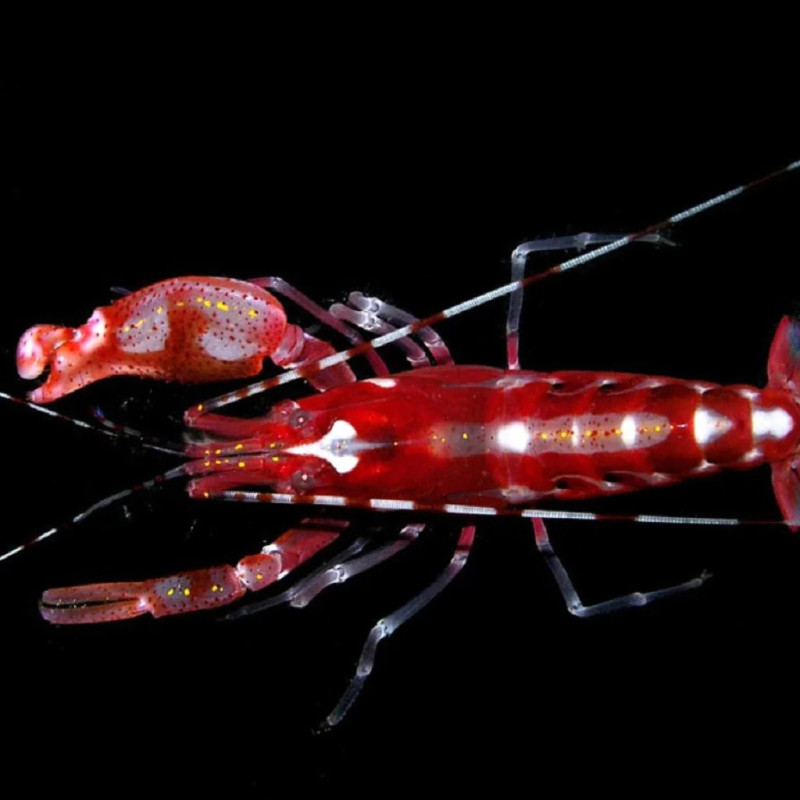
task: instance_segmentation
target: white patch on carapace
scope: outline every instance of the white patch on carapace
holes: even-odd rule
[[[791,432],[794,426],[793,420],[787,411],[781,407],[771,409],[752,409],[752,431],[754,438],[759,439],[767,438],[778,439],[783,439]]]
[[[663,415],[644,412],[627,414],[596,414],[568,415],[546,419],[527,418],[523,421],[511,422],[498,426],[489,438],[494,444],[489,446],[496,451],[509,454],[539,455],[545,453],[585,453],[616,452],[635,447],[652,447],[667,439],[671,430],[669,419]]]
[[[624,416],[620,425],[621,435],[621,439],[624,445],[628,447],[632,447],[635,444],[637,435],[637,427],[635,417],[629,414]]]
[[[515,422],[499,426],[497,432],[496,439],[502,451],[521,453],[526,452],[530,443],[531,439],[530,433],[527,426],[521,422]]]
[[[366,379],[364,382],[383,388],[394,388],[397,384],[394,379],[384,378],[373,378],[371,379]]]
[[[136,307],[136,313],[127,319],[116,331],[117,341],[121,350],[127,353],[134,353],[138,354],[159,352],[163,351],[170,333],[169,314],[157,313],[157,307],[163,304],[163,298],[153,298],[148,302]],[[97,321],[97,325],[105,325],[105,320],[100,317]],[[97,314],[87,324],[92,324]]]
[[[756,390],[745,388],[741,388],[737,390],[739,395],[751,401],[756,400],[759,394]]]
[[[695,412],[693,418],[693,433],[695,440],[698,445],[703,446],[713,441],[723,435],[730,430],[733,425],[730,419],[713,411],[702,407],[698,407]]]
[[[695,474],[701,474],[711,470],[717,469],[714,464],[704,459],[691,471]]]
[[[348,443],[356,437],[356,431],[351,424],[343,420],[335,420],[329,432],[317,441],[288,448],[284,452],[293,455],[308,455],[325,460],[340,474],[344,474],[353,470],[357,465],[359,460],[357,456],[347,452]]]

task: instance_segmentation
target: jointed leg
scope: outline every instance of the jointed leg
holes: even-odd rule
[[[574,235],[545,238],[521,243],[511,254],[511,281],[517,281],[524,277],[528,257],[533,253],[575,249],[582,250],[588,247],[613,242],[624,237],[624,234],[605,234],[585,232]],[[520,370],[519,355],[519,327],[523,298],[523,290],[518,289],[509,296],[509,300],[506,331],[508,368],[512,370]],[[640,242],[670,244],[670,240],[660,234],[650,234],[636,240]]]
[[[158,617],[214,608],[230,604],[248,591],[258,591],[279,580],[331,544],[349,524],[345,520],[303,520],[299,527],[287,531],[258,553],[244,557],[235,567],[227,565],[191,571],[145,581],[96,584],[47,590],[43,595],[40,608],[41,614],[47,621],[58,624],[80,624],[128,619],[148,613]]]
[[[380,318],[355,309],[337,302],[330,307],[330,313],[337,318],[354,326],[378,335],[385,334],[396,329]],[[399,340],[396,344],[404,353],[407,360],[413,369],[431,365],[424,350],[410,337],[405,337]]]
[[[321,729],[326,730],[336,725],[342,720],[357,697],[373,669],[378,644],[397,630],[400,626],[423,608],[446,587],[461,570],[466,563],[474,537],[475,525],[462,528],[454,553],[448,565],[433,582],[404,605],[389,615],[379,620],[372,628],[364,644],[355,674],[346,690],[334,708],[322,723]]]
[[[335,558],[323,564],[309,575],[283,592],[265,600],[249,604],[226,615],[225,619],[230,620],[254,614],[282,604],[288,604],[296,608],[304,607],[328,586],[340,584],[353,577],[366,571],[390,558],[413,542],[425,527],[422,523],[405,526],[397,539],[382,545],[361,556],[356,555],[363,550],[367,540],[362,538],[358,539]]]
[[[308,313],[344,337],[353,345],[361,344],[362,338],[350,327],[345,325],[303,293],[279,277],[252,278],[249,282],[284,296]],[[293,346],[287,338],[287,348],[272,355],[273,361],[279,366],[292,368],[321,359],[336,352],[331,345],[312,336],[296,326],[291,326],[296,330]],[[323,371],[309,379],[313,386],[322,392],[342,383],[352,382],[355,377],[347,364],[341,364]],[[377,377],[388,375],[389,371],[379,354],[375,351],[367,351],[365,355]]]
[[[359,292],[353,292],[348,296],[348,305],[334,304],[330,309],[331,314],[371,333],[384,334],[403,326],[412,324],[418,321],[416,317],[375,297],[368,297]],[[433,328],[425,327],[416,333],[429,352],[434,364],[441,365],[448,365],[454,362],[445,343]],[[412,367],[425,366],[429,363],[422,350],[407,336],[397,342],[403,348]]]
[[[544,557],[555,578],[568,610],[575,616],[586,617],[613,612],[621,609],[642,606],[659,599],[700,587],[711,576],[705,571],[698,577],[680,584],[662,589],[643,593],[636,592],[587,606],[582,603],[567,572],[553,549],[543,520],[535,517],[532,521],[537,546]]]

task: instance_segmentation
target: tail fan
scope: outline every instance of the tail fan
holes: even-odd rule
[[[781,320],[771,346],[768,362],[768,387],[790,392],[800,404],[800,320],[786,316]],[[782,514],[792,531],[800,530],[800,525],[790,522],[800,520],[800,453],[796,453],[788,458],[772,464],[772,482],[776,498]]]

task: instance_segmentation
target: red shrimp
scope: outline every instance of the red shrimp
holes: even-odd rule
[[[515,313],[509,315],[509,369],[451,365],[448,350],[429,327],[497,295],[518,295],[527,284],[581,264],[617,244],[593,252],[426,319],[417,321],[388,306],[356,298],[347,312],[332,309],[331,317],[381,334],[376,342],[358,344],[356,331],[348,329],[354,346],[344,354],[287,322],[281,305],[257,283],[208,278],[178,278],[139,290],[96,312],[86,325],[74,330],[50,325],[34,326],[23,335],[17,353],[20,375],[33,379],[50,366],[48,381],[31,394],[32,401],[49,402],[98,379],[119,373],[193,382],[257,375],[266,355],[290,372],[195,406],[186,415],[187,424],[210,435],[206,444],[186,446],[189,463],[166,476],[191,475],[190,497],[415,512],[441,511],[472,517],[510,513],[531,517],[537,540],[571,612],[581,617],[644,603],[703,585],[706,575],[656,591],[632,594],[589,606],[583,604],[548,540],[544,517],[603,519],[603,515],[518,508],[543,500],[592,498],[672,483],[721,470],[771,464],[776,498],[786,524],[795,531],[800,524],[800,323],[787,317],[780,323],[769,356],[767,386],[762,389],[612,372],[528,372],[517,369]],[[147,613],[160,616],[226,605],[250,590],[264,589],[337,541],[346,526],[341,520],[313,517],[235,565],[203,569],[153,580],[71,587],[44,592],[42,614],[49,621],[63,624],[120,620]],[[431,585],[372,629],[351,685],[325,722],[333,726],[344,716],[372,668],[376,645],[442,590],[465,564],[476,527],[465,523],[449,565]],[[406,525],[399,541],[364,552],[362,542],[317,569],[298,589],[285,591],[277,600],[303,605],[330,583],[342,581],[383,561],[415,539],[424,525]],[[277,403],[265,417],[245,419],[214,413],[219,407],[302,376],[324,393]],[[424,360],[433,365],[398,374],[387,374],[381,360],[372,360],[376,376],[356,383],[346,360],[393,341],[401,343],[412,367]],[[628,242],[685,218],[687,212],[629,238]],[[639,515],[640,522],[677,521]],[[712,519],[711,524],[738,524],[740,520]],[[524,247],[516,253],[523,265],[528,253]]]

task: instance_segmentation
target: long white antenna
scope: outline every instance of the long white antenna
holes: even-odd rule
[[[800,167],[800,159],[760,178],[727,191],[677,213],[653,225],[553,266],[546,270],[496,288],[445,309],[426,318],[310,364],[290,370],[274,377],[255,383],[236,391],[218,396],[187,410],[183,420],[190,426],[203,414],[282,385],[313,375],[325,369],[345,362],[372,349],[376,349],[417,333],[420,329],[433,326],[445,320],[515,292],[539,281],[570,270],[625,247],[638,240],[690,219],[730,200],[752,189]]]

